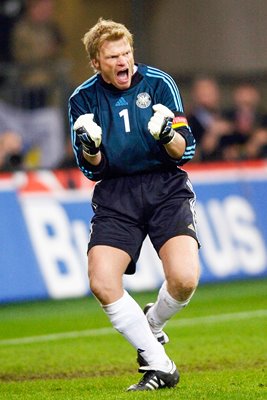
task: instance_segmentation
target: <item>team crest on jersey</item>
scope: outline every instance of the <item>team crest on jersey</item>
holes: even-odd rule
[[[145,92],[138,94],[136,102],[136,105],[141,108],[148,108],[151,103],[151,98],[149,94]]]

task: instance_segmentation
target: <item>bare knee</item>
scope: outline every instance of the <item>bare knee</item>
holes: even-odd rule
[[[94,295],[100,302],[103,305],[111,304],[121,298],[123,294],[123,286],[122,279],[123,273],[125,269],[122,263],[112,262],[112,257],[107,256],[103,256],[104,252],[99,252],[100,248],[94,249],[94,248],[89,252],[88,263],[88,273],[90,289]]]
[[[166,277],[167,283],[168,292],[170,293],[172,297],[179,301],[185,301],[190,298],[190,297],[194,292],[198,284],[198,279],[199,279],[198,275],[199,274],[187,272],[189,273],[185,273],[181,274],[177,273],[173,276],[169,277]]]
[[[88,272],[89,282],[90,289],[93,295],[102,303],[102,301],[106,296],[105,291],[106,293],[106,289],[104,287],[104,283],[103,281],[101,285],[100,279],[99,279],[92,273],[90,273],[90,269]]]
[[[94,296],[99,300],[102,305],[110,304],[118,300],[123,295],[123,291],[122,280],[114,277],[106,276],[105,273],[95,273],[89,269],[89,283],[90,289]]]
[[[163,263],[164,270],[167,283],[167,288],[172,297],[181,302],[186,301],[192,294],[197,287],[199,276],[199,269],[198,246],[194,238],[185,235],[181,235],[170,239],[164,244],[160,250],[160,256]]]

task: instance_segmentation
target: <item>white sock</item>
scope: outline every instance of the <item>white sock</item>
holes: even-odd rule
[[[171,296],[167,290],[167,285],[166,281],[164,281],[159,291],[157,300],[153,306],[149,310],[146,315],[153,333],[157,333],[161,331],[167,322],[170,318],[181,310],[188,304],[190,300],[193,295],[193,292],[186,301],[178,301]]]
[[[133,298],[125,290],[123,296],[115,302],[108,305],[102,306],[115,329],[119,331],[136,349],[143,350],[141,354],[148,363],[151,369],[157,369],[165,372],[169,372],[172,366],[171,360],[169,358],[166,354],[164,348],[156,339],[151,331],[147,319],[142,310]]]

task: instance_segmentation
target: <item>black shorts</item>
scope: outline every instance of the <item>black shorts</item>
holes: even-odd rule
[[[127,269],[125,274],[133,274],[135,270],[135,265],[138,259],[144,239],[148,235],[157,253],[165,242],[170,238],[181,235],[188,235],[198,240],[196,230],[195,207],[195,195],[191,184],[185,171],[178,169],[173,171],[155,172],[104,180],[96,184],[92,201],[92,206],[95,214],[92,219],[90,239],[88,246],[88,252],[94,245],[107,245],[121,249],[128,253],[132,260]]]

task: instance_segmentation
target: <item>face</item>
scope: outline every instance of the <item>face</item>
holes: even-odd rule
[[[101,74],[105,82],[112,84],[117,88],[121,90],[127,89],[130,87],[132,78],[134,65],[134,61],[132,49],[126,38],[124,38],[114,41],[105,41],[101,47],[99,53],[98,58],[93,61],[94,66]]]
[[[235,90],[234,94],[234,98],[236,106],[240,108],[244,108],[252,109],[256,108],[260,100],[260,95],[258,91],[254,87],[250,86],[241,86]]]
[[[217,84],[211,80],[205,79],[201,80],[200,80],[196,83],[195,84],[194,88],[194,92],[193,94],[196,102],[201,105],[210,109],[213,109],[218,107],[219,101],[219,90]]]

